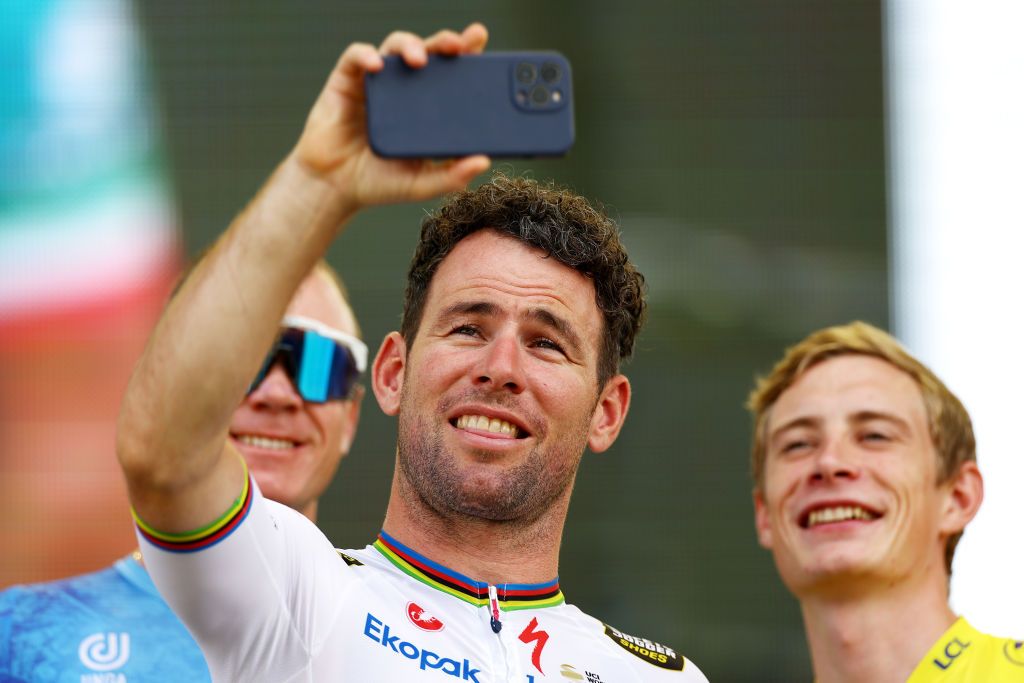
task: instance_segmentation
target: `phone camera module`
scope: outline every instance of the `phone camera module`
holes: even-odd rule
[[[561,77],[561,70],[557,64],[550,62],[545,62],[540,69],[540,77],[545,83],[552,84],[557,82]]]
[[[528,62],[523,62],[518,64],[515,71],[516,75],[516,79],[519,83],[528,85],[534,82],[537,77],[537,70],[535,66]]]
[[[548,103],[550,98],[550,93],[545,86],[539,84],[530,90],[530,99],[533,104],[538,105],[544,105]]]

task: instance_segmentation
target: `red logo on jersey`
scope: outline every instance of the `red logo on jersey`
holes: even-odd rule
[[[543,674],[540,664],[540,659],[542,651],[549,638],[549,634],[546,631],[538,630],[538,622],[535,616],[519,636],[520,640],[525,643],[535,642],[531,660],[536,669]]]
[[[408,602],[406,611],[411,622],[422,630],[436,632],[443,629],[445,625],[441,621],[419,605],[413,602]]]

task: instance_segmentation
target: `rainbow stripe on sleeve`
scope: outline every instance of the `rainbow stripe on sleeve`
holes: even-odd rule
[[[184,533],[168,533],[155,530],[144,522],[133,508],[132,515],[141,535],[151,544],[169,552],[190,553],[212,547],[230,535],[246,518],[251,508],[253,487],[247,468],[242,493],[221,517],[206,526]]]

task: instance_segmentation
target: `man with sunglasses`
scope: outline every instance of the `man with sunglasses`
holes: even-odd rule
[[[408,281],[401,331],[387,334],[372,366],[373,392],[385,413],[399,417],[396,467],[382,531],[374,544],[338,553],[316,528],[291,510],[266,500],[228,436],[231,403],[251,380],[298,281],[359,209],[375,204],[422,199],[463,187],[490,163],[480,155],[444,162],[383,160],[374,156],[366,141],[363,77],[383,67],[382,55],[397,54],[412,68],[423,67],[430,53],[456,55],[483,50],[487,30],[475,23],[460,33],[445,30],[425,40],[401,31],[390,35],[379,49],[356,43],[344,52],[312,109],[297,145],[184,286],[156,330],[125,395],[117,443],[146,559],[158,586],[200,642],[216,681],[460,681],[535,683],[556,677],[582,681],[706,681],[694,665],[669,647],[619,631],[565,603],[557,578],[558,552],[575,474],[586,447],[599,453],[614,443],[629,407],[630,387],[618,364],[629,356],[645,310],[643,278],[629,261],[613,222],[576,194],[532,181],[499,176],[478,189],[455,194],[425,220]]]
[[[357,337],[358,325],[335,273],[322,261],[303,282],[289,304],[277,337],[247,392],[230,417],[230,441],[245,460],[263,494],[316,522],[317,503],[350,447],[356,430],[363,390],[358,381],[368,362],[366,345]],[[119,675],[130,681],[209,681],[206,663],[198,646],[157,592],[137,550],[105,570],[50,583],[14,587],[0,594],[0,681],[41,680],[95,680],[90,676]]]

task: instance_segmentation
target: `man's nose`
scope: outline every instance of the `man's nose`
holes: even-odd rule
[[[514,334],[501,334],[492,339],[483,350],[482,356],[476,372],[475,383],[479,385],[491,385],[493,389],[502,388],[515,393],[521,393],[525,387],[525,381],[522,355],[524,351],[520,342]]]
[[[814,466],[811,476],[812,480],[816,481],[831,482],[843,479],[856,479],[860,474],[860,468],[857,458],[849,444],[845,443],[841,438],[827,440],[814,458]]]
[[[248,395],[245,400],[254,408],[268,410],[296,410],[301,407],[303,402],[290,379],[280,363],[275,363],[260,383]]]

